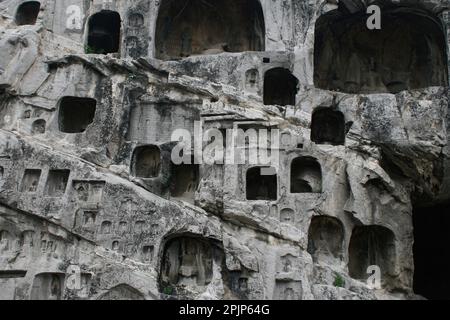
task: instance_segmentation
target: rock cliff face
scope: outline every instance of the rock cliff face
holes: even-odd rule
[[[307,0],[179,0],[42,0],[38,1],[0,0],[0,299],[382,299],[449,298],[450,285],[446,271],[449,267],[450,133],[448,51],[450,47],[450,6],[448,0]],[[226,146],[239,139],[236,129],[279,132],[269,138],[276,160],[265,166],[247,161],[175,163],[171,154],[179,145],[173,134],[179,128],[193,134],[210,129],[226,134]],[[366,7],[374,3],[381,7],[381,30],[366,29]],[[254,151],[252,137],[245,136],[240,150]],[[191,145],[193,150],[206,144],[208,137]]]

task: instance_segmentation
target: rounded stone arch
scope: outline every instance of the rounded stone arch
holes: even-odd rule
[[[344,145],[346,136],[346,128],[345,115],[341,111],[330,108],[323,107],[319,107],[314,110],[312,114],[311,121],[311,141],[317,144],[340,145]]]
[[[41,7],[42,6],[40,1],[24,1],[18,5],[14,15],[14,19],[16,24],[20,26],[23,25],[34,25],[37,21]]]
[[[313,256],[314,261],[320,260],[325,256],[337,259],[343,259],[344,253],[345,228],[342,222],[337,218],[329,216],[314,216],[311,221],[308,232],[308,247],[307,251]]]
[[[145,298],[144,294],[139,291],[139,290],[127,284],[123,283],[113,287],[106,292],[100,295],[97,299],[98,300],[145,300]]]
[[[227,271],[224,269],[225,265],[225,253],[223,243],[219,240],[213,237],[206,237],[203,235],[186,231],[188,232],[171,233],[164,237],[161,242],[158,249],[156,268],[159,271],[158,276],[158,288],[160,293],[170,296],[180,294],[178,284],[183,282],[184,277],[188,278],[193,277],[189,281],[189,285],[194,285],[197,289],[206,287],[213,279],[213,264],[220,262],[222,265],[222,278]],[[201,252],[200,256],[195,254]],[[194,273],[198,269],[198,274]]]
[[[101,54],[116,53],[120,54],[122,49],[123,23],[123,19],[119,12],[112,10],[101,10],[94,13],[87,18],[85,23],[84,30],[84,39],[85,53],[92,53]],[[91,40],[91,30],[96,19],[100,20],[99,25],[99,39],[105,39],[111,36],[111,43],[110,48],[105,49],[100,46],[96,48],[90,48]],[[111,34],[107,34],[109,30]]]
[[[383,226],[377,225],[363,225],[354,227],[348,246],[348,262],[349,274],[353,279],[364,280],[368,278],[367,268],[374,265],[380,268],[382,275],[382,280],[385,282],[389,280],[389,276],[393,274],[395,270],[397,256],[396,251],[396,237],[392,230]]]
[[[381,7],[382,30],[376,30],[375,37],[366,25],[367,17],[364,5],[356,5],[355,1],[340,2],[339,8],[324,13],[316,17],[314,28],[314,42],[313,81],[316,88],[353,94],[388,93],[397,93],[404,90],[412,90],[435,86],[448,86],[448,57],[445,30],[442,22],[434,12],[432,5],[421,4],[418,0],[415,4],[402,0],[397,3],[381,0],[374,3]]]
[[[298,90],[299,81],[292,72],[288,69],[281,67],[276,67],[266,70],[263,76],[263,101],[265,105],[271,105],[286,106],[290,105],[294,106],[296,103],[296,97]]]
[[[322,166],[316,158],[308,156],[300,156],[293,159],[290,164],[290,193],[293,194],[318,193],[321,193],[323,189],[323,185],[322,180],[323,179]]]
[[[160,147],[156,145],[144,145],[135,148],[133,152],[131,163],[131,171],[132,175],[136,177],[145,179],[152,178],[156,178],[161,175],[162,156]]]
[[[205,5],[205,2],[201,0],[182,0],[178,1],[162,0],[158,7],[158,11],[154,20],[153,29],[153,57],[164,60],[177,59],[195,54],[210,54],[224,52],[265,51],[266,45],[266,27],[265,12],[260,0],[216,0],[215,3],[218,7],[215,12],[233,21],[242,20],[237,23],[230,22],[224,25],[228,27],[219,26],[221,19],[212,19],[212,24],[204,23],[209,33],[214,34],[217,28],[219,34],[228,32],[232,36],[224,37],[204,37],[212,39],[212,41],[207,41],[205,46],[193,45],[194,50],[184,50],[190,46],[182,46],[181,42],[189,44],[196,37],[191,37],[187,34],[174,42],[168,35],[170,19],[166,18],[171,16],[170,12],[172,8],[172,15],[178,18],[178,14],[185,14],[185,11],[192,15],[189,10],[199,4]],[[243,38],[238,32],[249,32],[254,29],[255,32],[250,34],[247,45],[235,44]],[[167,54],[167,50],[162,49],[164,40],[167,42],[172,42],[176,49],[176,54]],[[239,27],[242,21],[249,24]],[[186,5],[187,2],[192,2],[191,7]],[[250,18],[244,14],[250,14]],[[246,5],[251,9],[246,9]],[[224,41],[214,41],[219,39]],[[232,14],[234,9],[235,14]],[[207,14],[202,15],[207,17]]]

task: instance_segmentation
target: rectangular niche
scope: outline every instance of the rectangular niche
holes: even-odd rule
[[[151,144],[162,142],[162,143],[171,141],[171,134],[177,129],[184,129],[189,131],[192,133],[194,130],[194,122],[200,120],[200,113],[196,109],[181,105],[155,104],[142,104],[133,107],[131,111],[128,138],[129,141],[134,141]]]
[[[189,202],[194,204],[195,198],[195,193],[198,187],[200,179],[199,178],[199,165],[193,164],[186,164],[176,165],[172,164],[171,175],[171,186],[170,191],[171,197],[177,199]]]
[[[105,186],[105,181],[98,180],[86,181],[78,180],[74,180],[72,184],[74,190],[76,195],[76,199],[80,202],[84,203],[86,205],[91,205],[95,206],[101,203],[103,195],[103,191]]]
[[[50,170],[48,176],[46,186],[46,194],[50,196],[62,196],[65,192],[67,185],[70,173],[70,170],[67,170],[64,169],[60,170]]]
[[[0,279],[5,279],[18,278],[24,278],[27,272],[26,270],[0,270]]]
[[[69,97],[63,97],[59,102],[59,115],[58,122],[60,131],[66,133],[81,133],[85,132],[87,128],[94,120],[96,109],[97,104],[96,100],[91,98]]]
[[[20,190],[22,191],[20,192],[36,192],[37,190],[41,174],[41,170],[39,169],[26,169],[23,176]]]
[[[96,226],[96,222],[99,212],[94,210],[85,210],[81,209],[76,212],[76,214],[74,226],[74,230],[81,233],[85,235],[93,236],[95,232]]]
[[[31,293],[31,300],[61,300],[63,295],[65,275],[61,273],[42,273],[36,275],[33,282]]]

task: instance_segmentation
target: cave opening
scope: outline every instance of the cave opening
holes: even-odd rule
[[[29,1],[22,3],[18,8],[15,17],[16,24],[20,26],[25,25],[33,25],[36,23],[39,13],[41,5],[39,1]]]
[[[40,134],[41,134],[45,133],[46,127],[46,121],[42,119],[38,119],[32,123],[32,127],[31,131],[33,135]]]
[[[91,98],[67,97],[63,97],[60,101],[59,106],[59,128],[61,132],[68,133],[83,133],[87,128],[93,121],[95,114],[97,101]]]
[[[186,288],[193,290],[203,288],[209,284],[213,277],[213,262],[216,255],[215,251],[219,249],[206,239],[188,236],[180,236],[167,241],[164,247],[161,266],[160,281],[160,291],[166,294],[171,295],[180,294],[179,290]]]
[[[21,184],[21,189],[20,187],[21,192],[36,192],[39,184],[39,182],[41,175],[41,170],[39,169],[25,169]]]
[[[97,13],[90,17],[88,25],[88,35],[87,40],[86,53],[103,54],[115,53],[119,52],[121,31],[121,19],[120,14],[114,11],[104,10]]]
[[[414,261],[414,277],[413,286],[414,292],[428,299],[437,300],[446,300],[450,299],[450,280],[448,277],[448,270],[450,270],[450,251],[448,247],[450,240],[450,203],[445,203],[427,207],[414,206],[413,211],[414,241],[413,249]]]
[[[329,108],[320,108],[313,112],[312,116],[311,129],[311,141],[317,144],[339,145],[343,145],[345,142],[345,121],[344,116],[342,112],[333,110]]]
[[[276,170],[272,168],[259,167],[249,168],[246,174],[246,192],[247,200],[265,200],[272,201],[277,200],[277,177]]]
[[[344,228],[342,222],[336,218],[325,216],[317,216],[312,218],[308,233],[308,251],[312,256],[315,262],[325,257],[326,258],[330,257],[340,259],[344,256],[342,251],[344,238]]]
[[[42,273],[36,275],[34,279],[31,291],[31,300],[61,300],[63,296],[64,290],[64,285],[65,275],[61,273]]]
[[[290,187],[291,193],[322,193],[322,174],[321,167],[317,160],[311,157],[300,157],[293,160],[291,164],[291,178],[290,176],[291,185]]]
[[[195,201],[195,193],[197,190],[200,180],[199,165],[195,164],[184,164],[176,165],[172,163],[171,170],[171,178],[170,193],[171,197],[192,203]]]
[[[46,184],[46,194],[50,196],[60,196],[64,194],[66,189],[70,174],[70,170],[62,169],[58,169],[54,170],[49,170],[48,176]]]
[[[144,146],[136,148],[133,155],[132,166],[132,172],[135,177],[146,178],[155,178],[159,176],[161,168],[161,152],[158,146],[151,145],[149,146]]]
[[[165,0],[161,2],[158,15],[155,38],[155,57],[164,60],[178,59],[194,55],[213,54],[224,52],[265,51],[265,27],[263,11],[259,0],[218,0],[211,2],[200,0],[181,0],[175,1]]]
[[[315,28],[314,72],[314,82],[315,86],[322,89],[350,93],[397,93],[404,90],[417,89],[434,86],[448,86],[448,75],[445,34],[441,23],[438,18],[419,8],[390,6],[382,9],[382,30],[369,30],[366,24],[368,17],[363,11],[352,14],[339,10],[334,10],[321,16],[317,21]]]
[[[298,91],[298,80],[288,69],[282,68],[274,68],[267,71],[264,76],[264,97],[263,97],[265,105],[276,105],[280,106],[295,105],[296,99],[296,95]]]
[[[377,266],[381,269],[382,283],[386,284],[390,277],[394,272],[396,261],[396,256],[395,235],[390,229],[380,226],[373,225],[371,226],[358,226],[353,229],[349,245],[349,274],[352,278],[360,280],[365,280],[369,277],[368,270],[368,266]]]

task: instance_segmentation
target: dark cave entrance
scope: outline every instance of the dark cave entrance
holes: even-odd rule
[[[182,200],[187,202],[194,203],[195,199],[195,194],[199,185],[200,179],[200,169],[199,165],[195,164],[184,164],[176,165],[172,163],[171,166],[171,176],[170,193],[171,197]]]
[[[414,253],[414,292],[427,298],[427,299],[444,300],[450,299],[450,279],[448,275],[450,268],[450,251],[449,247],[450,241],[450,203],[427,207],[414,207],[413,212],[414,238],[413,255]]]
[[[149,146],[144,146],[136,148],[133,155],[132,164],[132,172],[135,177],[144,178],[155,178],[159,176],[161,168],[161,152],[158,146],[151,145]]]
[[[160,286],[165,294],[168,288],[174,289],[178,286],[186,285],[189,286],[198,286],[203,287],[207,285],[211,282],[213,275],[214,246],[208,241],[204,239],[184,236],[169,240],[165,245],[162,259],[161,270]]]
[[[317,160],[311,157],[300,157],[294,159],[291,164],[291,173],[290,182],[291,180],[290,191],[292,193],[322,193],[322,174],[321,167]]]
[[[446,47],[446,42],[442,24],[438,18],[421,9],[391,6],[382,8],[382,30],[369,30],[366,25],[368,16],[362,11],[353,14],[349,14],[340,10],[334,10],[321,16],[317,21],[315,29],[314,70],[314,84],[318,88],[349,93],[397,93],[403,90],[417,89],[433,86],[447,86],[448,78]]]
[[[280,106],[295,105],[296,99],[296,95],[298,91],[298,80],[289,70],[282,68],[274,68],[269,70],[265,73],[264,80],[264,105],[276,105]]]
[[[155,57],[159,59],[166,60],[181,58],[193,55],[211,54],[225,52],[265,51],[265,27],[263,11],[259,0],[217,0],[209,2],[204,0],[180,0],[174,1],[166,0],[161,2],[158,16],[155,36],[156,40]]]
[[[89,19],[88,30],[88,35],[86,53],[103,54],[115,53],[119,52],[120,44],[121,18],[118,12],[105,10],[95,14]]]
[[[60,100],[59,107],[59,128],[61,132],[68,133],[81,133],[85,131],[89,125],[93,122],[95,114],[96,108],[96,100],[91,98],[68,97],[64,97]]]
[[[382,282],[386,284],[394,270],[396,262],[395,263],[396,255],[395,236],[392,231],[385,227],[373,225],[374,226],[356,226],[353,230],[349,245],[349,273],[352,278],[360,280],[365,280],[368,278],[367,269],[370,266],[375,265],[381,268],[382,276]]]
[[[21,4],[18,8],[15,17],[16,24],[20,26],[23,25],[34,25],[36,22],[39,14],[40,8],[40,2],[36,1],[29,1]]]
[[[323,216],[317,216],[312,218],[308,233],[308,247],[307,251],[311,254],[315,263],[323,255],[340,259],[344,256],[342,250],[345,233],[343,223],[338,219],[333,217]]]
[[[246,174],[246,192],[247,200],[264,200],[273,201],[277,200],[277,177],[275,168],[254,167],[249,169]]]
[[[335,111],[328,108],[319,108],[313,113],[311,127],[311,140],[317,144],[342,145],[345,143],[345,122],[344,115],[339,111]]]

